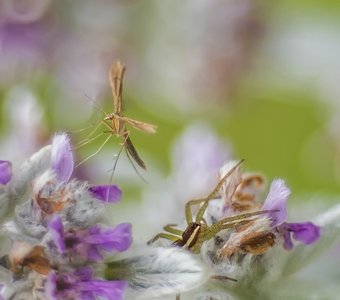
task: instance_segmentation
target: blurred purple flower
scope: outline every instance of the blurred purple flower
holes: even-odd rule
[[[312,244],[317,241],[320,237],[320,227],[315,225],[310,222],[306,222],[302,223],[284,223],[279,227],[279,231],[283,234],[284,242],[284,248],[290,251],[293,247],[292,236],[296,240],[306,245]]]
[[[287,209],[286,207],[288,198],[290,194],[290,191],[282,179],[276,179],[271,184],[269,192],[265,201],[262,207],[263,210],[278,210],[278,212],[274,212],[269,214],[272,221],[271,226],[275,227],[281,224],[286,220],[287,216]]]
[[[94,300],[100,298],[100,299],[117,300],[124,299],[124,291],[127,286],[127,282],[123,281],[109,281],[92,278],[92,268],[83,268],[71,273],[62,273],[50,272],[45,285],[45,292],[47,299],[54,300],[64,299],[85,300]]]
[[[317,241],[320,237],[320,228],[312,223],[311,222],[297,223],[289,223],[285,222],[287,218],[287,209],[286,207],[288,198],[290,194],[290,191],[283,180],[279,179],[275,179],[271,185],[270,190],[264,203],[262,207],[263,210],[278,210],[278,212],[273,212],[269,214],[271,221],[271,227],[277,227],[278,231],[283,235],[284,241],[284,248],[288,250],[293,249],[292,235],[295,240],[302,242],[307,245],[311,244]]]
[[[115,251],[122,252],[128,249],[132,243],[131,230],[131,224],[127,223],[122,223],[111,229],[101,229],[99,224],[84,230],[69,230],[65,231],[61,220],[59,216],[54,216],[49,224],[49,229],[52,235],[52,239],[60,252],[76,256],[80,256],[91,261],[101,261],[103,258],[99,250],[103,250],[107,252]]]
[[[206,192],[213,187],[216,181],[215,176],[221,165],[229,158],[230,154],[228,147],[216,136],[211,128],[205,124],[197,123],[189,127],[177,140],[174,147],[172,160],[174,173],[173,176],[176,183],[176,194],[179,191],[183,191],[185,200]]]
[[[70,139],[68,135],[64,133],[60,133],[55,135],[52,144],[52,154],[51,152],[52,168],[56,174],[58,183],[63,184],[67,183],[70,179],[74,169],[74,160],[72,151],[70,143]],[[108,203],[114,203],[119,201],[121,197],[121,190],[115,185],[99,185],[97,186],[93,186],[89,188],[90,193],[98,200]]]
[[[64,239],[64,227],[61,219],[59,216],[55,215],[51,220],[48,225],[49,232],[51,233],[54,244],[57,248],[57,249],[60,253],[64,253],[66,249]]]
[[[89,190],[95,198],[104,202],[111,203],[117,202],[120,200],[122,192],[121,191],[117,186],[113,185],[101,185],[99,186],[93,186],[89,188]]]
[[[12,172],[11,163],[8,161],[6,161],[0,160],[0,184],[5,185],[9,182],[12,176]]]
[[[58,183],[64,183],[68,181],[71,177],[74,167],[74,161],[69,138],[67,134],[56,134],[53,140],[51,157],[52,161],[52,168],[55,172],[57,176]]]

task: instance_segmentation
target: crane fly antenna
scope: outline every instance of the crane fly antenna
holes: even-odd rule
[[[99,102],[97,102],[92,98],[86,94],[85,93],[85,97],[92,102],[94,107],[99,111],[103,113],[106,117],[110,115],[106,113],[98,103]]]

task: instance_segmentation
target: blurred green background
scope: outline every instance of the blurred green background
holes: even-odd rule
[[[107,78],[107,73],[111,63],[119,58],[127,67],[124,88],[124,108],[127,116],[159,125],[158,132],[153,137],[133,130],[131,138],[152,172],[156,169],[165,176],[171,173],[171,148],[186,127],[198,121],[208,123],[221,138],[230,144],[235,158],[246,158],[246,169],[260,171],[270,179],[280,177],[285,178],[295,194],[317,194],[336,195],[339,191],[340,169],[339,157],[340,69],[340,3],[336,1],[205,1],[201,0],[181,1],[174,0],[144,1],[37,0],[28,2],[3,0],[0,5],[0,84],[1,136],[0,155],[3,159],[18,160],[48,142],[54,131],[65,130],[71,132],[75,143],[81,141],[91,129],[80,133],[73,132],[96,123],[101,117],[100,112],[86,96],[93,98],[99,107],[107,112],[112,111],[112,99]],[[117,139],[110,141],[102,152],[90,161],[94,164],[102,160],[106,168],[98,167],[97,171],[86,169],[84,177],[90,177],[101,172],[106,174],[98,181],[104,181],[109,177],[106,172],[112,164],[112,156],[117,149]],[[80,148],[78,160],[96,151],[103,139]],[[136,193],[135,188],[128,179],[121,180],[118,168],[116,176],[127,189],[127,195]],[[24,110],[24,102],[32,103],[29,109]],[[35,115],[30,109],[41,112]]]

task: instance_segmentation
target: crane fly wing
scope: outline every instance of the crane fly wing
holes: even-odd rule
[[[123,116],[119,116],[118,118],[124,122],[125,122],[137,129],[143,132],[152,134],[156,132],[157,125],[156,127],[156,125],[144,122],[143,122],[133,119]]]
[[[135,161],[139,166],[145,170],[146,170],[146,166],[144,162],[140,157],[138,154],[136,149],[133,144],[131,140],[128,136],[124,137],[126,138],[124,145],[126,150],[127,150],[128,155],[130,155]]]
[[[113,97],[114,107],[114,111],[115,113],[120,115],[122,111],[122,97],[123,79],[125,68],[118,60],[116,63],[112,64],[109,74],[109,79],[112,91]]]

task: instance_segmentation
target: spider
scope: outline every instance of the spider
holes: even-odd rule
[[[169,224],[163,227],[164,232],[158,234],[148,241],[148,245],[161,238],[173,241],[173,245],[185,248],[194,253],[199,253],[204,242],[211,239],[222,230],[235,228],[246,224],[252,221],[251,217],[258,215],[267,213],[272,211],[265,210],[246,213],[224,218],[209,226],[203,217],[210,201],[215,199],[220,189],[227,178],[242,164],[244,160],[240,160],[226,175],[225,174],[212,191],[207,197],[191,200],[186,203],[185,209],[186,221],[188,225],[184,231],[179,229],[175,228],[176,224]],[[195,205],[199,205],[202,204],[198,211],[194,221],[193,218],[191,208]]]

